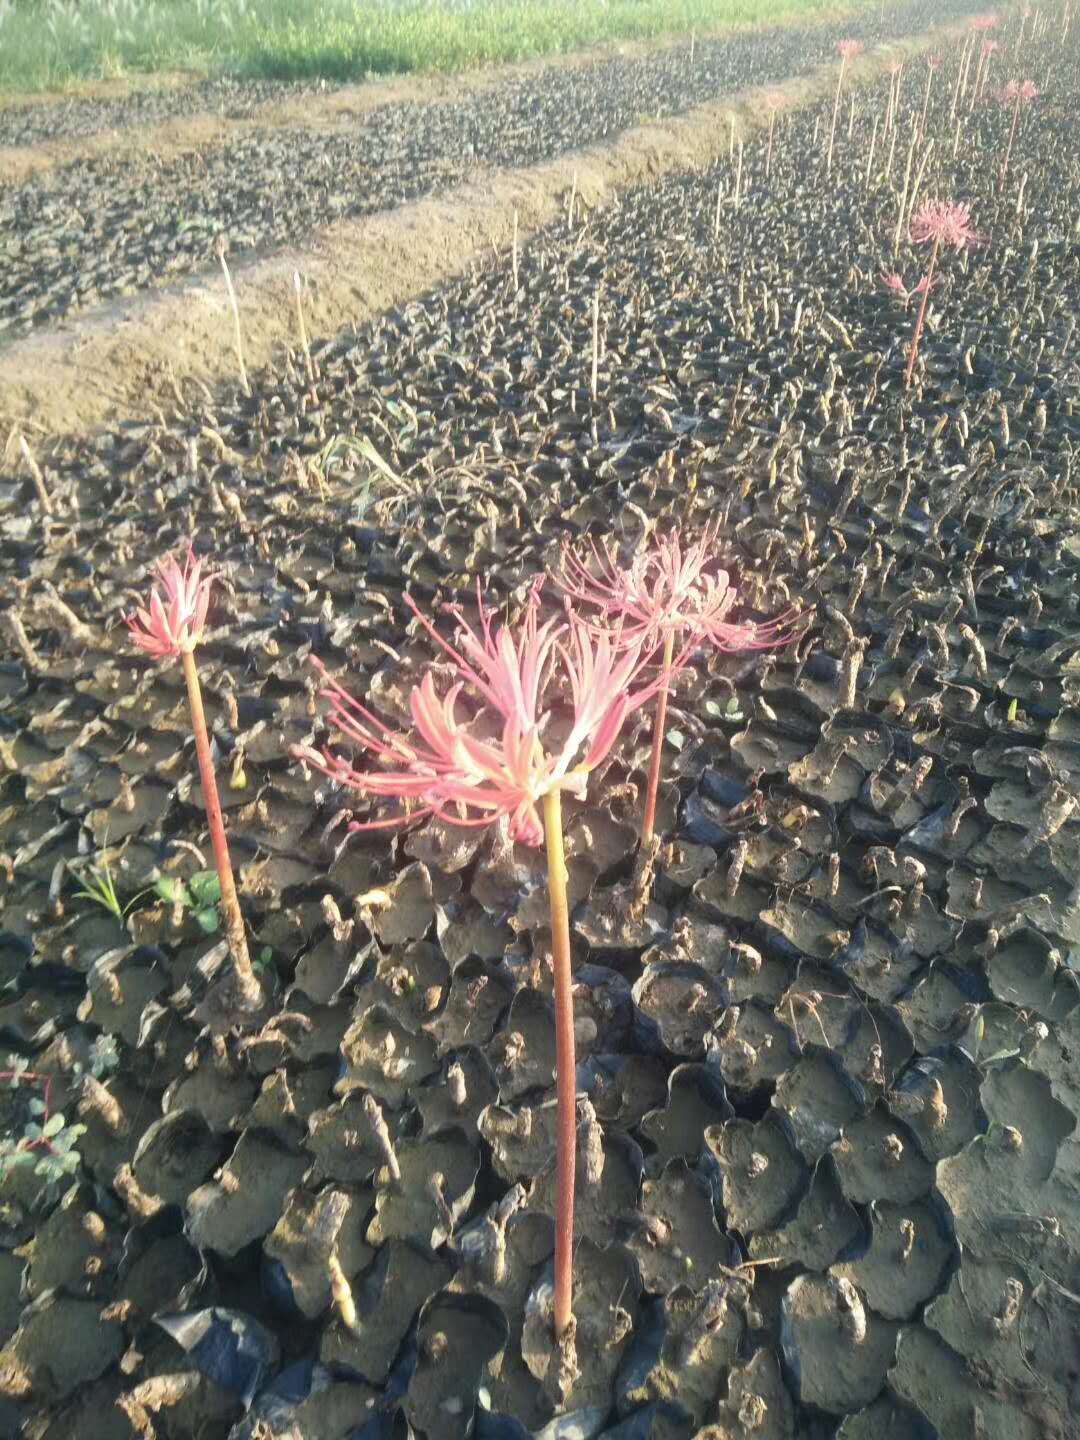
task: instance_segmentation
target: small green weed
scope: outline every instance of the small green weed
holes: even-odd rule
[[[160,876],[152,888],[165,903],[184,910],[190,910],[197,924],[207,934],[214,934],[220,927],[221,922],[218,907],[221,896],[220,880],[214,870],[196,872],[186,883],[173,876]]]

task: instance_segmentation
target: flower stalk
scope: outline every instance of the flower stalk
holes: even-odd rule
[[[669,629],[665,636],[662,663],[662,682],[656,698],[653,724],[652,747],[645,804],[641,830],[641,844],[643,849],[649,845],[654,835],[656,810],[669,691],[668,679],[673,663],[674,641],[674,631]]]
[[[331,704],[330,717],[344,737],[381,763],[361,770],[350,759],[304,745],[295,747],[292,754],[347,788],[375,798],[405,802],[403,812],[350,823],[350,832],[405,825],[431,815],[449,825],[483,828],[504,820],[509,840],[547,850],[556,1024],[557,1151],[554,1325],[556,1343],[572,1335],[572,1274],[576,1128],[576,1069],[569,922],[561,812],[562,791],[584,799],[590,774],[612,750],[628,713],[656,695],[659,681],[639,682],[654,645],[648,635],[631,637],[605,627],[590,627],[567,606],[565,617],[539,622],[539,593],[534,587],[519,623],[497,627],[481,601],[479,632],[469,626],[456,608],[452,612],[461,625],[456,646],[442,639],[430,618],[409,598],[415,616],[454,665],[456,682],[440,697],[429,670],[409,696],[413,734],[397,733],[327,677],[324,694]],[[474,691],[491,717],[501,721],[497,738],[480,738],[458,712],[459,697],[465,688]],[[572,712],[571,725],[556,748],[543,740],[549,705],[568,702]]]
[[[555,787],[544,796],[543,805],[554,978],[557,1110],[556,1133],[556,1201],[554,1279],[554,1328],[556,1341],[566,1334],[572,1322],[572,1277],[576,1151],[576,1050],[573,1011],[567,880],[561,814],[561,791]]]
[[[1012,81],[1003,88],[1000,97],[1003,104],[1013,103],[1013,115],[1007,143],[999,173],[999,185],[1004,185],[1018,124],[1021,107],[1035,98],[1038,92],[1032,81],[1026,80],[1021,82]]]
[[[174,559],[159,562],[160,589],[152,588],[148,604],[125,617],[134,643],[155,660],[181,658],[186,683],[201,784],[220,889],[220,902],[226,937],[233,963],[239,1003],[245,1011],[259,1008],[263,994],[252,967],[228,849],[194,651],[202,639],[207,617],[213,576],[202,576],[202,565],[190,546],[183,570]]]
[[[848,60],[856,55],[861,48],[859,42],[851,39],[840,40],[837,48],[841,58],[832,116],[826,167],[827,173],[831,173],[835,137],[843,80]]]
[[[910,387],[920,340],[924,324],[930,291],[934,283],[935,270],[942,245],[958,249],[979,243],[982,238],[973,228],[968,205],[947,201],[927,201],[911,221],[911,239],[918,244],[932,242],[932,248],[928,269],[922,285],[922,297],[912,337],[904,383],[905,389]]]
[[[250,398],[252,393],[244,360],[241,325],[237,298],[226,258],[227,248],[224,235],[219,235],[218,240],[217,252],[222,267],[229,301],[234,323],[234,338],[241,381],[245,396]]]
[[[201,688],[193,652],[185,649],[182,653],[182,662],[187,690],[204,803],[221,894],[220,901],[224,929],[237,980],[240,999],[244,1006],[254,1009],[262,1002],[261,989],[252,966],[228,848],[201,693]]]
[[[905,389],[910,388],[919,344],[925,321],[925,317],[941,241],[939,237],[935,237],[926,276],[926,282],[921,299],[909,349],[909,354],[904,381]]]

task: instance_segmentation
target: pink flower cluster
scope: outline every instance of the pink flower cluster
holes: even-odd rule
[[[703,640],[723,650],[765,649],[792,637],[792,617],[765,625],[730,620],[736,598],[725,572],[706,569],[718,533],[715,528],[685,548],[676,534],[639,553],[625,568],[606,550],[594,546],[584,559],[565,550],[555,579],[564,595],[565,612],[541,623],[539,585],[533,588],[518,626],[496,625],[480,597],[478,631],[452,610],[460,626],[456,646],[444,640],[410,597],[411,610],[450,660],[455,679],[442,695],[429,671],[408,697],[414,739],[395,731],[353,698],[319,665],[331,720],[343,736],[380,761],[382,769],[358,768],[350,758],[304,745],[292,753],[343,786],[375,798],[404,800],[406,812],[352,825],[352,830],[395,826],[431,815],[454,825],[485,826],[505,816],[512,839],[535,847],[544,842],[540,803],[555,789],[583,797],[590,773],[608,756],[628,715],[662,690]],[[470,689],[498,730],[489,738],[479,733],[474,712],[464,717],[459,707]],[[599,610],[601,624],[581,618],[574,604]],[[669,659],[644,677],[662,644]],[[570,717],[555,722],[554,711],[566,703]],[[682,652],[670,659],[674,637],[681,638]]]
[[[901,276],[895,272],[882,272],[881,281],[884,286],[908,303],[913,298],[921,295],[927,291],[929,284],[937,283],[936,281],[930,282],[928,276],[924,275],[911,290],[907,289]]]
[[[152,590],[147,608],[139,608],[125,618],[135,644],[156,660],[193,651],[201,639],[206,622],[213,576],[202,574],[202,561],[196,558],[190,543],[183,570],[172,556],[157,563],[161,590],[155,586]]]
[[[293,753],[344,786],[377,797],[404,799],[408,813],[350,827],[360,829],[390,826],[432,815],[456,825],[486,825],[506,815],[511,838],[533,847],[543,844],[544,830],[538,807],[547,791],[558,788],[582,797],[589,774],[609,753],[628,714],[654,695],[658,682],[641,683],[644,657],[641,642],[625,643],[617,633],[595,634],[575,616],[538,623],[539,598],[534,590],[517,634],[507,625],[494,628],[490,613],[480,603],[480,634],[463,623],[458,650],[435,635],[452,660],[457,679],[442,697],[430,671],[412,691],[409,701],[416,742],[396,733],[349,695],[315,662],[325,679],[324,695],[330,702],[330,719],[341,733],[388,766],[382,770],[360,770],[344,757],[302,746]],[[459,716],[459,702],[467,684],[479,695],[500,725],[498,738],[479,738]],[[557,743],[546,743],[547,709],[563,686],[573,707],[570,725]],[[432,634],[435,628],[410,600],[414,612]]]
[[[980,243],[983,238],[973,227],[969,205],[960,202],[936,200],[931,200],[924,203],[911,220],[910,235],[913,242],[918,244],[932,242],[957,249]]]
[[[1002,104],[1007,105],[1017,103],[1026,104],[1037,98],[1039,92],[1034,83],[1030,79],[1020,81],[1014,80],[1007,82],[998,93],[998,97]]]

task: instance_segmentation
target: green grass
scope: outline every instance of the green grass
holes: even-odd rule
[[[60,88],[81,80],[174,70],[240,74],[282,79],[360,79],[371,74],[458,70],[562,52],[616,39],[642,39],[721,28],[836,9],[837,0],[80,0],[0,0],[0,89],[24,91]],[[855,9],[875,0],[846,0],[845,8]]]

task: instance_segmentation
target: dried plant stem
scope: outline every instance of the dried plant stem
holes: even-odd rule
[[[930,156],[935,146],[935,141],[932,137],[927,143],[915,179],[907,205],[907,218],[909,225],[914,212],[918,194]]]
[[[738,158],[736,174],[733,208],[737,211],[739,207],[741,182],[743,165],[743,142],[740,140],[738,147]]]
[[[577,192],[578,176],[577,168],[574,169],[572,180],[572,186],[568,202],[567,223],[569,232],[573,230],[575,205]]]
[[[927,71],[927,80],[922,110],[919,125],[919,135],[925,134],[926,120],[934,70],[928,64]]]
[[[835,134],[841,95],[842,82],[846,66],[846,56],[842,56],[835,95],[826,165],[827,173],[831,173]]]
[[[907,210],[907,205],[913,158],[917,139],[917,133],[913,132],[906,165],[904,184],[898,211],[896,230],[894,236],[893,254],[894,258],[898,252],[903,226]]]
[[[193,653],[185,649],[182,658],[205,807],[221,894],[221,907],[226,937],[232,957],[242,1003],[254,1009],[261,1003],[262,994],[249,957],[245,928],[238,900],[223,822],[197,670]]]
[[[599,288],[594,292],[592,308],[592,355],[590,388],[591,398],[595,402],[597,398],[598,388],[599,340]]]
[[[771,159],[773,151],[774,135],[777,112],[774,107],[770,113],[765,170],[765,179],[769,180],[771,169]]]
[[[241,326],[237,300],[225,254],[224,245],[218,249],[234,321],[235,342],[242,385],[245,395],[250,397],[252,393],[248,379],[243,355]]]
[[[973,112],[974,108],[981,86],[981,81],[986,55],[984,51],[980,50],[979,58],[977,63],[968,106],[969,112]]]
[[[316,381],[316,373],[310,350],[302,308],[301,283],[301,278],[298,271],[294,271],[293,283],[298,323],[302,349],[304,353],[307,377],[313,393]]]
[[[518,293],[519,286],[519,223],[518,212],[516,208],[513,213],[512,238],[512,270],[514,295]]]
[[[962,91],[962,84],[966,65],[969,54],[970,37],[966,40],[962,49],[957,72],[957,77],[950,108],[950,116],[955,115]]]
[[[988,51],[985,58],[985,62],[982,67],[981,76],[977,84],[972,100],[972,108],[974,108],[974,104],[981,96],[986,87],[988,81],[990,68],[994,52]]]
[[[41,505],[46,514],[52,514],[52,504],[44,482],[44,476],[33,455],[24,437],[20,434],[19,439],[20,451],[24,462],[30,474]]]
[[[722,182],[718,182],[714,217],[713,234],[714,241],[718,239],[720,228],[721,211],[723,190]]]
[[[641,833],[641,845],[646,848],[652,840],[654,832],[658,789],[668,702],[668,678],[673,660],[674,633],[670,630],[665,638],[662,664],[664,675],[663,682],[657,696],[653,730],[651,759]]]
[[[1021,97],[1018,90],[1014,105],[1014,111],[1007,144],[1000,171],[999,184],[1004,184],[1014,139],[1017,128],[1020,110]]]
[[[926,281],[913,333],[904,383],[905,389],[910,387],[919,343],[924,323],[940,245],[940,237],[935,237],[926,276]]]
[[[554,787],[543,797],[553,961],[556,1043],[557,1130],[556,1135],[556,1199],[554,1281],[554,1325],[556,1342],[566,1333],[572,1323],[572,1277],[576,1148],[576,1064],[569,925],[561,810],[561,791]]]
[[[873,126],[871,140],[869,148],[864,188],[868,189],[870,182],[879,124],[879,118],[875,115]]]
[[[734,156],[735,134],[735,116],[733,112],[729,112],[729,164],[733,161]]]

